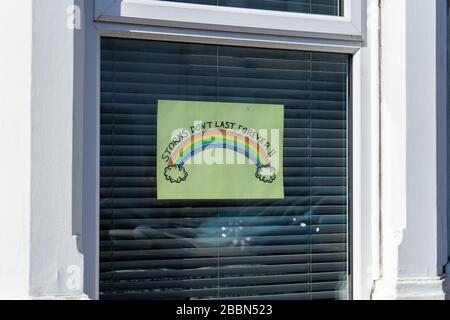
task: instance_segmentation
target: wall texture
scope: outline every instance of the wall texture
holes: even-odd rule
[[[33,0],[33,33],[32,50],[31,129],[32,142],[31,153],[31,194],[30,295],[34,297],[79,295],[83,292],[82,283],[83,258],[77,247],[77,240],[73,231],[73,153],[74,75],[75,62],[74,53],[74,31],[68,22],[71,17],[71,9],[74,4],[73,0]]]
[[[446,192],[447,167],[445,163],[447,143],[443,137],[447,125],[445,117],[446,109],[445,88],[446,56],[446,42],[440,38],[446,27],[445,19],[440,16],[448,6],[445,0],[428,1],[412,0],[384,0],[382,8],[381,39],[381,102],[382,202],[382,279],[377,282],[374,297],[384,299],[444,299],[447,288],[445,280],[444,267],[447,262],[447,240],[446,236],[447,214],[447,199]]]
[[[28,280],[30,272],[29,268],[30,250],[30,211],[31,137],[31,96],[31,55],[32,33],[32,0],[4,1],[0,13],[0,19],[2,26],[0,30],[0,37],[3,43],[0,53],[0,141],[1,148],[0,169],[0,226],[0,299],[5,298],[10,299],[27,297],[29,288]]]

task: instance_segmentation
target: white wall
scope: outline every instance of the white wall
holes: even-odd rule
[[[80,151],[82,138],[80,126],[74,135],[74,121],[79,127],[84,92],[80,88],[80,74],[76,68],[83,68],[83,39],[78,36],[85,31],[70,29],[68,21],[71,17],[70,9],[76,0],[22,0],[18,1],[3,1],[0,15],[2,44],[0,51],[0,142],[2,156],[0,160],[0,238],[0,298],[21,299],[48,297],[83,298],[83,260],[81,243],[75,235],[81,235],[81,216],[82,198],[80,193],[82,164],[73,161],[75,153],[82,160]]]
[[[95,185],[84,185],[91,192],[83,198],[81,190],[83,172],[93,174],[96,168],[82,168],[82,150],[95,150],[95,119],[83,115],[83,69],[97,66],[84,66],[82,31],[67,28],[68,8],[85,0],[23,0],[4,2],[0,13],[2,46],[0,52],[0,142],[2,153],[0,160],[0,221],[5,222],[0,224],[0,262],[9,261],[0,265],[0,298],[57,297],[81,297],[85,289],[94,298],[97,284],[95,279],[96,261],[94,250],[98,239],[85,238],[84,249],[90,257],[86,279],[89,283],[83,284],[83,251],[76,236],[81,234],[81,220],[82,203],[96,201]],[[382,12],[382,184],[382,279],[378,283],[374,296],[379,298],[420,297],[439,298],[443,296],[441,275],[444,258],[442,206],[439,197],[439,140],[438,135],[442,102],[439,98],[437,68],[440,64],[435,37],[437,21],[436,13],[445,0],[426,1],[420,0],[385,0]],[[86,52],[96,52],[95,26],[89,22],[89,33]],[[97,90],[95,78],[89,78],[84,89],[88,95]],[[95,229],[92,217],[85,217],[84,230]],[[90,135],[83,137],[80,125],[83,116]],[[378,257],[362,257],[365,266],[376,263]],[[87,0],[89,16],[93,13],[92,0]],[[366,292],[371,283],[363,283],[361,290]],[[370,275],[378,274],[374,264]],[[367,278],[362,275],[356,280]]]
[[[29,289],[30,231],[30,220],[31,144],[31,107],[30,103],[31,85],[32,2],[31,0],[3,1],[0,16],[1,27],[0,32],[0,143],[1,148],[0,167],[0,298],[27,298]]]
[[[445,226],[447,222],[447,206],[446,185],[447,169],[445,164],[446,142],[443,138],[447,125],[445,116],[447,107],[445,87],[446,79],[446,45],[438,42],[447,26],[441,14],[446,12],[447,5],[445,0],[424,1],[420,0],[385,0],[382,7],[381,38],[381,125],[382,139],[381,144],[382,164],[382,278],[378,281],[374,298],[411,299],[445,299],[444,267],[447,262],[447,243]]]
[[[353,78],[352,85],[352,100],[353,104],[352,113],[353,122],[352,131],[352,211],[352,277],[353,299],[362,300],[370,300],[374,282],[379,276],[379,240],[379,218],[380,214],[379,201],[379,123],[379,39],[379,14],[378,1],[370,1],[367,6],[366,37],[365,45],[353,56],[352,67]]]
[[[67,22],[70,17],[67,10],[74,4],[74,0],[34,0],[33,8],[32,103],[32,118],[31,133],[32,139],[31,158],[31,205],[32,213],[31,217],[30,294],[34,297],[50,296],[81,295],[83,291],[83,258],[77,246],[73,223],[74,208],[73,197],[74,193],[73,184],[73,147],[74,97],[77,92],[74,73],[75,67],[75,31],[67,26]]]

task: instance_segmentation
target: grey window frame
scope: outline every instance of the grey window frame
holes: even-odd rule
[[[99,161],[100,69],[100,37],[119,37],[139,39],[172,41],[299,50],[345,53],[352,55],[351,64],[351,101],[350,108],[352,112],[351,135],[352,147],[349,179],[353,188],[350,211],[352,241],[350,249],[352,282],[349,284],[353,299],[368,299],[370,295],[369,287],[378,271],[369,269],[378,263],[379,243],[378,233],[374,229],[378,225],[379,201],[378,197],[379,183],[378,148],[379,144],[378,59],[378,6],[368,8],[365,0],[345,0],[345,13],[351,8],[354,14],[341,17],[332,17],[316,15],[283,13],[281,15],[293,15],[301,21],[310,20],[323,26],[318,29],[289,30],[285,33],[275,29],[244,28],[240,26],[231,29],[225,28],[214,29],[200,22],[188,23],[173,20],[164,22],[156,21],[150,16],[137,18],[124,15],[128,12],[137,11],[135,6],[148,5],[153,0],[106,0],[84,1],[78,1],[86,14],[85,29],[78,36],[83,38],[83,46],[76,47],[75,78],[82,85],[83,107],[77,113],[75,127],[82,131],[83,180],[80,186],[83,199],[83,218],[82,227],[84,254],[84,280],[86,293],[93,299],[98,299],[99,271]],[[257,14],[262,10],[219,7],[219,10],[231,14]],[[347,33],[341,28],[334,32],[335,20],[348,26]],[[368,17],[371,28],[363,27]],[[356,32],[353,23],[359,26]]]
[[[365,0],[344,0],[343,7],[343,16],[334,16],[253,9],[215,6],[154,0],[95,0],[95,21],[110,22],[155,26],[188,28],[200,30],[227,31],[292,36],[300,36],[340,40],[349,40],[363,42],[365,29],[364,18]]]

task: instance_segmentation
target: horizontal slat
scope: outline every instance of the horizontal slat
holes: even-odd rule
[[[106,272],[102,273],[101,278],[103,281],[122,280],[130,281],[135,280],[161,279],[184,279],[207,278],[216,278],[218,274],[220,277],[237,276],[250,276],[263,275],[266,277],[272,275],[307,273],[311,272],[310,276],[323,281],[331,279],[338,279],[344,277],[347,266],[345,262],[331,262],[319,264],[312,271],[309,263],[299,264],[275,265],[257,266],[259,265],[249,266],[238,266],[210,268],[188,269],[172,269],[154,270],[116,271]]]
[[[123,229],[111,229],[108,226],[109,235],[114,237],[118,236],[126,236],[133,232],[135,236],[158,239],[163,238],[162,235],[169,235],[173,238],[208,237],[222,237],[223,232],[220,227],[195,227],[197,228],[179,227],[173,226],[173,228],[156,228],[153,226],[142,224],[131,230]],[[238,229],[238,236],[244,237],[259,236],[288,235],[297,235],[309,232],[309,228],[318,229],[321,234],[340,233],[345,232],[345,225],[328,225],[306,226],[304,227],[299,225],[297,226],[281,226],[259,227],[245,227],[241,229]]]
[[[161,233],[163,232],[151,232],[137,228],[133,230],[120,230],[108,229],[100,231],[102,243],[108,242],[109,246],[104,245],[103,248],[109,248],[115,250],[120,250],[122,244],[114,245],[117,241],[135,241],[134,247],[139,249],[143,248],[146,242],[142,243],[137,241],[146,240],[153,243],[164,242],[167,249],[171,244],[171,240],[184,239],[181,247],[200,248],[211,247],[219,245],[224,246],[242,246],[241,250],[245,250],[245,246],[260,245],[281,244],[278,241],[284,237],[297,237],[297,243],[301,243],[311,245],[317,244],[340,243],[346,243],[346,237],[345,224],[338,230],[331,230],[335,232],[324,232],[322,227],[317,227],[322,231],[316,232],[314,228],[305,227],[306,231],[302,233],[294,234],[277,234],[277,233],[262,235],[246,235],[241,233],[231,236],[223,237],[219,240],[221,236],[220,232],[213,234],[208,233],[202,234],[198,234],[195,239],[190,238],[186,238],[186,234],[181,234],[173,232]],[[287,242],[282,245],[292,244],[292,242]],[[216,236],[213,241],[211,240]]]
[[[287,128],[284,133],[285,139],[294,138],[320,138],[325,139],[329,138],[336,139],[344,139],[346,136],[346,131],[341,129],[319,128]],[[114,125],[110,124],[101,124],[101,133],[104,134],[135,135],[153,135],[156,139],[156,125],[130,125],[118,124]],[[152,140],[150,140],[149,143],[150,144]]]
[[[310,194],[310,190],[300,187],[295,186],[291,187],[284,187],[285,197],[296,197],[299,205],[301,201],[311,201],[311,205],[322,204],[346,204],[346,195],[344,194],[341,196],[328,193],[324,194],[323,196]],[[130,186],[130,188],[109,187],[101,188],[100,193],[103,198],[135,198],[139,197],[142,198],[155,197],[157,192],[156,188],[134,188]],[[331,176],[331,169],[320,171],[326,173],[325,176]],[[345,190],[341,190],[341,194],[345,192]],[[323,191],[325,193],[326,189],[325,187]],[[319,189],[316,193],[320,193]]]
[[[192,248],[215,248],[217,245],[217,238],[206,238],[194,240],[189,238],[176,238],[178,239],[165,238],[153,239],[114,240],[104,240],[99,243],[104,253],[112,250],[116,251],[127,250],[151,249]],[[310,239],[310,235],[302,235],[284,236],[279,236],[252,237],[250,240],[244,237],[235,236],[229,242],[230,245],[240,245],[245,244],[245,246],[255,245],[283,245],[302,244],[309,243]],[[311,243],[328,243],[332,242],[345,243],[346,233],[342,233],[340,234],[314,235],[312,236]],[[245,250],[244,246],[240,250]]]
[[[182,289],[213,287],[217,287],[217,278],[211,278],[207,279],[186,279],[150,281],[130,282],[124,282],[114,283],[114,288],[117,290],[143,290],[166,289]],[[243,286],[268,285],[278,284],[307,283],[310,277],[308,274],[291,274],[289,275],[272,275],[269,277],[265,276],[227,277],[222,277],[220,281],[221,290],[226,287]],[[109,285],[108,283],[104,283],[104,285]]]
[[[348,292],[345,290],[341,290],[339,291],[318,292],[302,293],[285,294],[267,295],[251,295],[243,297],[227,297],[227,300],[250,300],[261,301],[288,300],[286,301],[293,300],[348,300]]]
[[[224,207],[219,209],[215,207],[207,207],[191,208],[188,203],[178,204],[179,206],[160,207],[148,209],[143,208],[127,209],[105,208],[101,209],[100,213],[103,220],[112,219],[118,220],[123,219],[156,219],[160,218],[164,219],[181,218],[201,218],[228,219],[232,222],[232,219],[247,219],[252,220],[260,218],[276,218],[274,217],[292,219],[292,224],[298,224],[306,222],[316,223],[320,220],[320,224],[334,224],[340,221],[345,212],[333,214],[312,214],[309,210],[309,206],[300,207],[296,206],[295,208],[282,206],[265,207],[254,207],[250,208],[235,206],[237,207]],[[153,220],[156,222],[159,220]]]
[[[224,102],[257,103],[262,103],[283,104],[286,98],[295,101],[308,100],[317,102],[322,101],[344,101],[345,96],[334,92],[326,92],[294,93],[276,96],[264,89],[250,91],[246,88],[222,88],[220,91],[215,88],[189,88],[177,89],[181,94],[173,96],[174,88],[168,87],[163,88],[159,87],[145,92],[120,90],[117,86],[114,91],[102,91],[102,99],[112,102],[134,101],[138,103],[145,101],[154,101],[156,95],[161,100],[171,100],[175,99],[182,100],[199,100],[203,101],[207,100],[214,100],[217,98]]]
[[[217,256],[213,258],[195,258],[185,259],[145,260],[112,261],[108,262],[104,261],[100,261],[100,269],[103,270],[140,269],[150,269],[165,268],[169,269],[174,268],[199,268],[214,267],[218,265],[218,261]],[[296,263],[304,263],[309,261],[309,256],[300,254],[298,255],[280,255],[229,257],[220,258],[220,265],[224,266],[231,265],[244,265],[261,264],[270,265]],[[344,251],[341,246],[341,251]]]
[[[214,257],[218,255],[221,259],[228,257],[237,257],[260,256],[268,255],[307,254],[312,247],[320,250],[319,244],[315,246],[307,243],[300,245],[282,245],[278,246],[270,245],[257,246],[243,245],[238,245],[226,247],[224,246],[218,249],[214,247],[207,248],[203,247],[199,248],[165,249],[141,250],[102,251],[100,255],[100,261],[106,261],[109,259],[116,261],[144,260],[161,259],[190,259]],[[341,245],[341,239],[332,239],[336,242],[330,242],[325,244]],[[216,246],[219,241],[216,240]]]
[[[299,79],[291,79],[252,78],[247,76],[244,78],[237,76],[223,76],[219,74],[215,76],[201,75],[187,75],[173,74],[147,73],[112,71],[105,71],[102,75],[102,87],[106,89],[122,84],[126,87],[133,85],[151,85],[155,83],[176,86],[176,85],[195,86],[214,86],[218,84],[223,87],[254,88],[278,89],[281,93],[284,90],[302,90],[323,91],[325,86],[329,92],[337,92],[341,93],[345,86],[345,82],[340,75],[328,74],[328,77],[314,78],[318,79],[311,81]]]
[[[314,190],[314,188],[333,187],[342,187],[346,188],[346,184],[347,180],[346,177],[318,177],[314,178],[306,177],[285,177],[284,180],[285,186],[311,186],[311,190]],[[156,177],[118,177],[112,176],[110,177],[100,177],[100,182],[102,186],[106,187],[125,187],[129,186],[130,188],[139,187],[156,187]]]
[[[334,259],[338,258],[342,260],[345,255],[346,246],[342,244],[334,244],[329,246],[323,245],[314,251],[312,255],[301,254],[295,255],[278,255],[256,256],[232,257],[226,257],[218,259],[217,257],[213,258],[192,258],[188,259],[142,260],[116,261],[104,261],[100,262],[100,267],[101,271],[125,270],[138,269],[179,269],[202,268],[214,267],[218,266],[219,261],[221,267],[225,266],[242,265],[246,266],[257,265],[268,265],[291,264],[306,263],[311,261],[311,263],[328,262],[337,262]]]
[[[217,294],[217,297],[240,296],[238,297],[247,296],[278,294],[297,293],[305,293],[309,291],[310,287],[309,283],[304,284],[300,283],[294,284],[270,285],[245,286],[239,287],[225,287],[206,289],[174,290],[151,292],[141,292],[146,299],[180,299],[191,298],[192,296],[203,297],[213,297]],[[345,282],[332,282],[315,284],[314,288],[316,292],[330,291],[340,289],[345,286]],[[129,297],[134,295],[127,293],[123,294],[117,293],[115,297]],[[134,297],[139,299],[139,295]]]
[[[156,176],[156,168],[153,166],[146,167],[142,166],[141,167],[133,166],[119,166],[111,167],[105,166],[100,169],[100,177],[109,177],[113,176],[118,177],[135,177]],[[339,167],[313,168],[291,167],[287,167],[283,170],[285,175],[297,176],[306,176],[311,175],[311,177],[322,177],[326,178],[339,177],[346,177],[346,167]],[[290,197],[286,197],[286,201],[290,199]],[[336,156],[338,152],[335,153],[334,156]]]
[[[295,128],[295,129],[302,128],[310,128],[311,124],[311,120],[314,128],[318,127],[318,125],[324,125],[328,129],[331,127],[327,124],[331,124],[335,126],[339,124],[346,125],[346,116],[345,111],[334,111],[320,110],[315,113],[311,113],[306,110],[305,109],[303,119],[287,119],[284,121],[286,129]],[[121,124],[145,125],[151,123],[156,123],[156,115],[152,114],[148,115],[144,114],[131,114],[109,113],[102,113],[102,124],[112,124],[116,125]]]
[[[302,217],[282,216],[275,217],[267,216],[255,216],[253,217],[236,215],[236,217],[214,217],[215,212],[213,210],[210,217],[195,218],[188,216],[183,217],[172,215],[170,217],[155,219],[141,217],[132,219],[131,218],[125,219],[116,218],[115,216],[111,217],[114,219],[108,219],[102,216],[101,226],[108,226],[113,225],[115,229],[134,228],[138,226],[147,225],[155,229],[172,227],[177,228],[183,228],[187,227],[192,228],[205,228],[206,225],[209,228],[214,228],[228,226],[239,226],[240,228],[259,227],[257,226],[266,227],[299,226],[301,224],[309,223],[310,217],[306,216]],[[175,217],[177,221],[172,221]]]
[[[215,217],[219,215],[222,217],[231,217],[238,216],[243,219],[258,216],[269,216],[278,212],[285,216],[291,216],[293,220],[299,223],[307,219],[313,223],[318,220],[322,224],[332,224],[342,220],[342,216],[346,214],[345,206],[324,206],[312,208],[311,212],[307,211],[310,208],[295,207],[295,209],[287,205],[263,209],[256,211],[258,209],[248,209],[240,213],[236,213],[240,207],[236,207],[236,210],[231,211],[232,207],[225,208],[221,211],[207,207],[193,210],[192,208],[179,206],[180,202],[176,203],[176,208],[165,202],[163,202],[156,208],[116,208],[113,206],[110,208],[102,208],[101,211],[102,218],[107,219],[113,218],[117,219],[130,218],[140,218],[157,217],[168,218],[197,217]]]
[[[315,274],[311,275],[306,273],[302,274],[275,275],[265,276],[254,276],[222,277],[220,281],[220,290],[223,293],[228,291],[231,295],[231,289],[249,289],[252,287],[267,286],[267,288],[278,289],[280,285],[284,284],[290,286],[294,283],[297,284],[307,284],[312,279],[317,282],[311,287],[312,291],[324,291],[341,289],[346,283],[338,280],[345,280],[346,274],[342,272],[336,272],[337,273]],[[134,281],[102,282],[101,289],[113,288],[118,291],[125,290],[131,290],[135,291],[144,290],[165,290],[170,289],[179,290],[208,288],[217,288],[217,278],[211,278],[184,279],[164,280],[142,281]],[[247,286],[250,288],[242,288],[242,286]],[[307,286],[302,287],[307,290]]]
[[[300,293],[268,295],[252,295],[236,297],[227,297],[227,300],[250,300],[261,301],[268,300],[266,301],[283,300],[340,300],[338,299],[346,300],[348,296],[347,291],[343,290],[338,291],[319,292],[305,293]],[[102,295],[102,299],[109,300],[144,300],[155,299],[155,295],[151,294],[143,293],[106,293]],[[219,297],[215,296],[211,296],[210,299],[219,299]],[[202,298],[191,298],[191,300],[198,300]],[[195,292],[191,292],[193,297]],[[211,295],[213,292],[211,290]]]
[[[240,77],[303,80],[310,79],[314,81],[326,80],[345,81],[345,75],[347,71],[347,63],[319,62],[311,62],[300,60],[293,61],[298,68],[288,67],[294,63],[287,60],[275,60],[270,63],[267,59],[259,59],[230,57],[198,56],[191,55],[187,56],[174,55],[170,63],[164,62],[164,59],[170,59],[171,55],[164,55],[164,58],[152,60],[143,58],[132,61],[132,57],[128,57],[122,55],[115,60],[103,60],[101,63],[102,70],[109,71],[120,70],[121,72],[136,73],[159,73],[190,75],[195,75],[230,77],[239,75]],[[182,63],[185,62],[192,62],[192,64]],[[273,74],[275,70],[278,74]]]

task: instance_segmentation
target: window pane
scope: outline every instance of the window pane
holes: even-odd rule
[[[347,121],[349,117],[347,96],[349,55],[166,42],[104,38],[101,47],[101,73],[100,254],[100,298],[108,299],[346,299],[348,284],[348,154],[349,146]],[[266,104],[283,104],[285,109],[284,131],[284,200],[172,201],[157,201],[156,178],[157,105],[160,100],[197,101]]]
[[[189,3],[233,7],[247,8],[269,10],[316,14],[340,16],[342,13],[342,5],[343,0],[164,0],[164,1]]]

